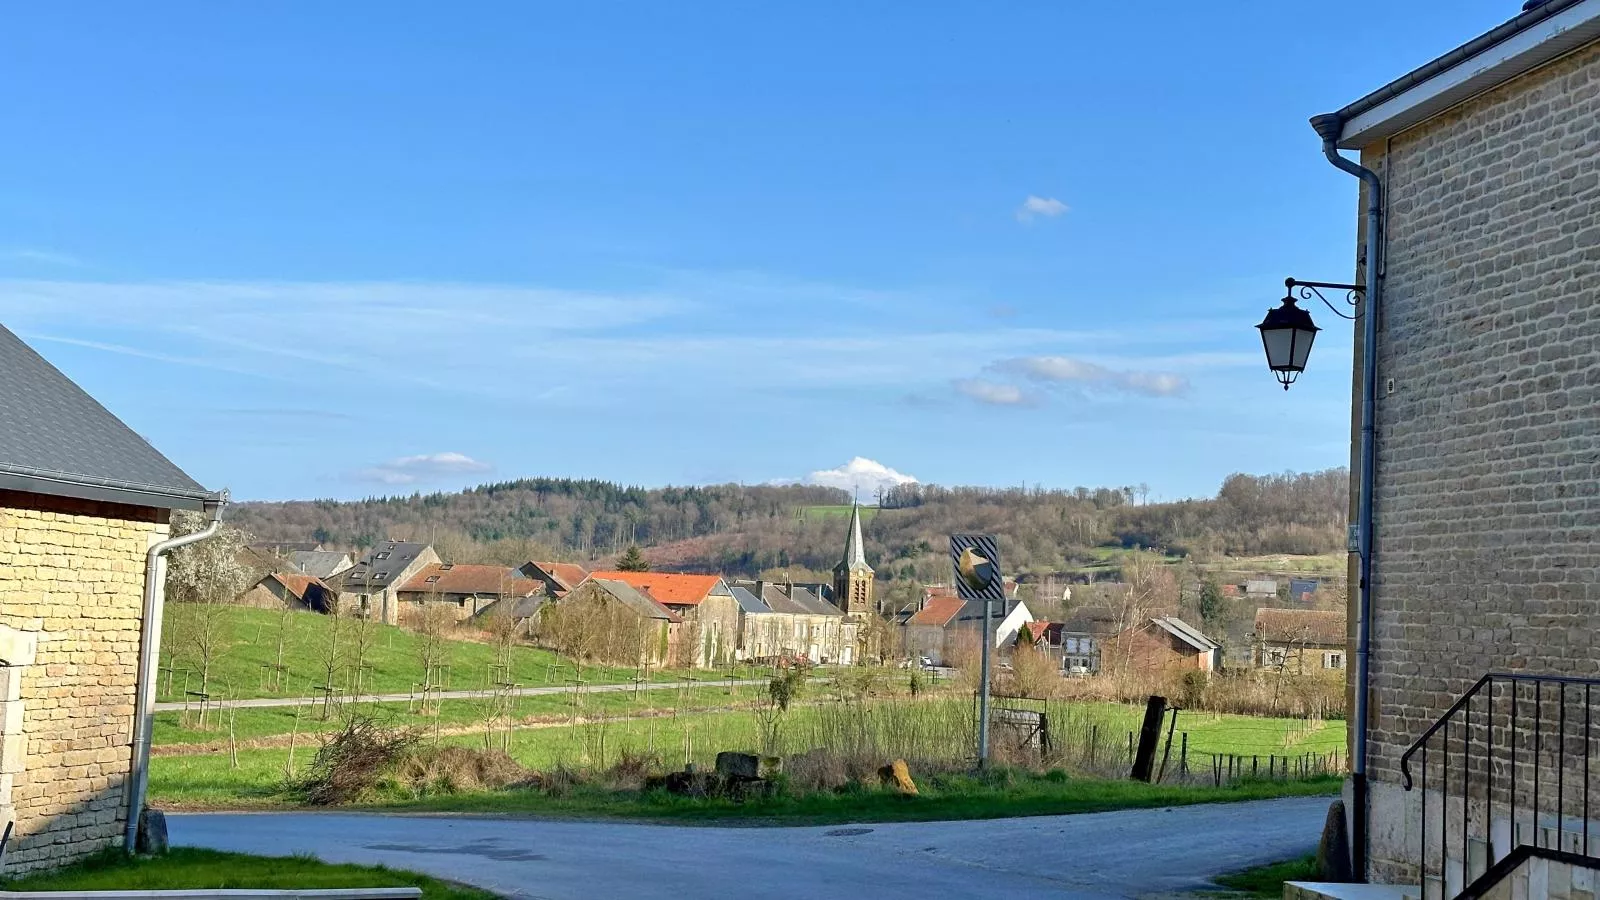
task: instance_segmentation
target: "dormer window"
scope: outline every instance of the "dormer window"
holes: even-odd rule
[[[388,559],[391,554],[387,551],[377,553],[374,559],[381,560]]]

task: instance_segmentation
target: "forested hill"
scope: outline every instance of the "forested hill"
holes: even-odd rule
[[[231,521],[261,541],[318,541],[345,549],[360,549],[390,537],[432,542],[450,560],[513,563],[537,556],[585,562],[607,559],[636,543],[656,568],[711,570],[733,575],[780,568],[802,573],[830,570],[842,554],[849,496],[842,490],[811,486],[715,486],[645,489],[598,481],[535,478],[485,485],[464,491],[343,502],[326,500],[238,504],[230,513]],[[1093,562],[1109,547],[1146,547],[1191,556],[1328,553],[1343,550],[1349,474],[1343,468],[1305,474],[1228,476],[1215,498],[1141,505],[1134,489],[1006,489],[912,485],[888,491],[866,518],[867,553],[883,578],[932,578],[944,569],[943,549],[952,531],[994,532],[1001,537],[1007,571],[1041,576]]]

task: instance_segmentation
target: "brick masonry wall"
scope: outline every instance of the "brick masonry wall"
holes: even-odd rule
[[[0,737],[5,742],[23,741],[22,771],[9,775],[17,828],[6,856],[5,875],[58,865],[122,841],[125,778],[130,760],[145,556],[150,545],[168,535],[165,514],[155,510],[0,492],[0,624],[38,636],[35,663],[20,670],[21,734]]]
[[[1396,831],[1402,807],[1416,799],[1398,796],[1400,754],[1486,671],[1497,670],[1600,676],[1600,541],[1600,248],[1600,47],[1593,46],[1365,151],[1362,158],[1387,184],[1386,304],[1380,324],[1373,650],[1373,722],[1370,773],[1374,784],[1375,856],[1381,868],[1400,866],[1417,836]]]

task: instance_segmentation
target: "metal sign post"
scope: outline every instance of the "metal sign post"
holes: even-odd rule
[[[981,660],[977,759],[980,768],[987,768],[989,759],[991,653],[994,641],[992,630],[992,604],[996,599],[1004,603],[1005,597],[996,536],[983,534],[952,534],[950,547],[958,598],[966,603],[975,602],[982,604]]]

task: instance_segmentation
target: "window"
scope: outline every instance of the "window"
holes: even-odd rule
[[[381,571],[376,573],[373,577],[377,580],[382,580],[387,578],[389,573],[386,571]]]
[[[1271,647],[1266,649],[1264,656],[1264,660],[1267,665],[1280,667],[1285,664],[1287,655],[1285,648],[1275,647]]]
[[[448,571],[452,569],[454,565],[453,563],[445,563],[440,565],[440,571]]]
[[[1329,652],[1325,654],[1324,667],[1328,669],[1340,669],[1344,668],[1344,654],[1341,652]]]
[[[390,552],[386,551],[376,553],[375,560],[384,560],[390,558]]]
[[[437,583],[440,579],[440,575],[430,575],[425,578],[425,583]]]
[[[1079,650],[1079,638],[1066,638],[1064,642],[1064,649],[1069,653],[1077,653]]]

